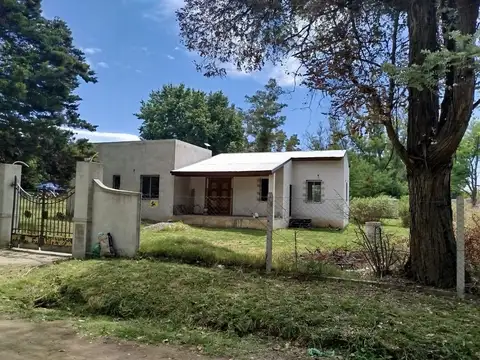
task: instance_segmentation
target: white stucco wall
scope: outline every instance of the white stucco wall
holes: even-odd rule
[[[160,179],[158,206],[150,207],[151,200],[142,200],[142,218],[158,221],[167,220],[173,215],[174,204],[178,202],[179,197],[186,196],[185,192],[189,187],[186,181],[182,180],[177,181],[170,173],[171,170],[192,164],[201,160],[211,157],[211,151],[177,140],[155,140],[151,141],[120,142],[112,143],[100,143],[95,145],[99,155],[99,161],[104,164],[104,183],[108,186],[112,186],[113,175],[120,175],[120,190],[140,191],[141,187],[140,180],[140,175],[158,175]],[[177,185],[177,191],[174,190]]]
[[[345,201],[344,204],[344,212],[345,214],[349,214],[349,203],[350,183],[349,178],[350,180],[349,163],[347,153],[345,153],[345,157],[343,161],[344,167],[344,193],[345,193],[343,197]],[[344,216],[344,227],[348,225],[349,220],[349,216]]]
[[[87,245],[87,251],[91,251],[93,243],[97,242],[98,235],[101,231],[106,234],[111,233],[116,251],[119,256],[134,257],[139,248],[140,229],[141,193],[135,192],[117,190],[107,187],[99,180],[95,178],[93,186],[93,200],[91,238],[91,243]]]
[[[212,157],[212,151],[205,148],[202,148],[180,140],[175,140],[175,170],[198,162]]]
[[[336,227],[343,228],[348,222],[348,217],[345,211],[345,201],[344,201],[346,176],[345,164],[346,158],[338,161],[294,161],[292,165],[292,217],[311,219],[314,226],[319,227]],[[308,180],[315,181],[321,180],[323,184],[321,203],[310,203],[306,201],[306,183]]]
[[[232,182],[233,188],[233,196],[232,215],[241,216],[251,216],[256,213],[260,216],[266,216],[267,201],[258,201],[258,182],[261,177],[235,177]]]

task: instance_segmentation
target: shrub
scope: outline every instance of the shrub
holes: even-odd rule
[[[352,199],[350,206],[350,219],[354,221],[362,224],[369,221],[380,221],[380,219],[395,218],[398,216],[398,200],[388,196],[378,196],[380,197],[358,198]]]
[[[362,250],[363,255],[368,262],[375,276],[380,277],[386,276],[391,274],[395,268],[403,267],[407,258],[407,252],[405,251],[405,247],[402,241],[395,241],[392,235],[389,235],[383,231],[381,226],[374,228],[372,233],[368,234],[366,230],[365,231],[361,225],[356,229],[357,243]]]
[[[401,220],[403,228],[404,227],[410,227],[410,217],[409,200],[408,196],[405,196],[400,199],[399,203],[399,207],[398,212],[399,210],[399,216]]]
[[[467,219],[465,229],[465,254],[466,262],[472,267],[476,269],[480,268],[480,216],[477,214],[472,214],[471,218]]]

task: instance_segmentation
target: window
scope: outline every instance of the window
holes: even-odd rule
[[[159,177],[157,174],[156,176],[142,175],[140,181],[141,179],[141,187],[142,199],[158,199],[159,197]]]
[[[261,179],[260,194],[260,201],[266,201],[268,200],[269,184],[269,180],[267,179]]]
[[[322,182],[320,181],[307,181],[307,201],[310,202],[321,202],[322,198],[321,194],[322,190]]]
[[[348,186],[348,182],[346,182],[346,195],[345,199],[348,200],[349,199]]]
[[[112,188],[116,189],[120,189],[120,175],[113,175]]]

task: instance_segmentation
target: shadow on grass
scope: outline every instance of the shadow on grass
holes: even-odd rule
[[[193,229],[209,233],[228,233],[239,234],[247,236],[258,237],[265,237],[266,233],[266,228],[265,230],[255,229],[231,228],[207,228],[205,227],[189,226]]]
[[[228,266],[236,266],[259,269],[264,267],[264,261],[263,257],[239,253],[227,248],[213,245],[212,243],[196,238],[184,236],[179,237],[165,238],[161,240],[157,240],[153,239],[142,242],[139,251],[141,256],[153,258],[174,259],[191,264],[201,264],[209,266],[220,264]]]

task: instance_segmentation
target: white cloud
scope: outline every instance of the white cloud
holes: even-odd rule
[[[84,48],[82,49],[85,54],[92,55],[98,53],[100,53],[102,50],[100,48],[96,48],[92,47],[94,48]]]
[[[109,68],[109,65],[105,62],[98,62],[97,65],[98,67],[105,68]]]
[[[135,72],[140,74],[143,72],[139,69],[136,69]]]
[[[285,87],[295,86],[300,84],[302,80],[301,74],[302,72],[302,68],[298,59],[290,57],[281,64],[274,65],[268,66],[262,71],[268,78],[274,78],[280,86]]]
[[[132,134],[125,133],[103,132],[99,131],[91,132],[86,130],[74,129],[68,129],[75,133],[77,138],[85,138],[89,139],[92,143],[101,142],[105,142],[128,141],[138,141],[140,140],[139,136]]]
[[[177,46],[173,49],[176,51],[180,50],[180,47]]]
[[[143,13],[143,17],[149,19],[159,22],[163,21],[167,18],[173,17],[175,15],[175,11],[179,9],[184,6],[184,0],[161,0],[156,2],[156,4],[148,10]]]
[[[167,58],[171,60],[176,60],[174,59],[176,58],[171,55],[167,55]]]
[[[228,63],[223,65],[223,66],[225,69],[227,76],[234,77],[246,77],[251,76],[254,74],[252,73],[248,73],[242,70],[237,68],[234,64]]]

